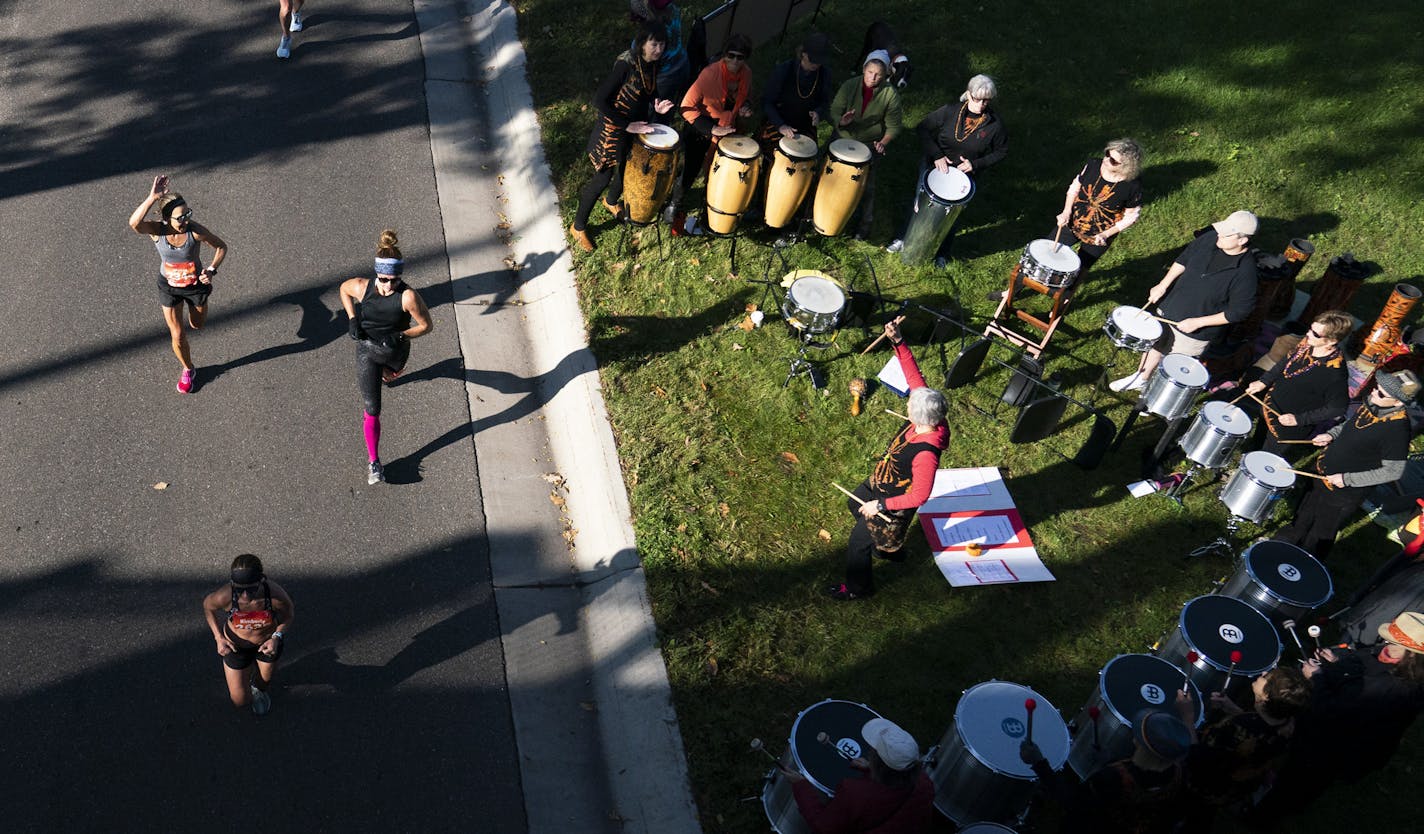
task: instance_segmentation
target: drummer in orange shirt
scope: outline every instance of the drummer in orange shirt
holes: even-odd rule
[[[742,34],[733,34],[727,40],[720,60],[711,63],[701,71],[681,101],[681,113],[687,125],[682,133],[684,153],[684,169],[680,192],[685,195],[707,166],[709,151],[721,137],[737,132],[737,118],[747,119],[752,116],[752,74],[748,62],[752,48],[751,40]],[[673,218],[672,233],[677,236],[687,233],[700,234],[700,230],[686,225],[686,212],[678,209]],[[673,204],[680,204],[681,195],[675,195]]]

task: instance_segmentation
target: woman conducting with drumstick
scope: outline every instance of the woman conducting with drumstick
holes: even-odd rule
[[[942,172],[955,168],[972,179],[985,169],[1001,161],[1007,154],[1007,135],[1003,122],[989,102],[997,98],[997,88],[993,78],[978,73],[970,79],[957,104],[947,104],[929,114],[915,127],[921,143],[922,157],[916,186],[930,167]],[[952,228],[936,254],[935,267],[944,269],[954,236]],[[886,248],[893,253],[902,251],[906,229]]]
[[[946,403],[942,393],[928,387],[908,346],[904,343],[897,318],[885,324],[885,336],[891,341],[910,390],[907,408],[910,420],[895,435],[869,477],[856,488],[847,505],[856,519],[847,546],[845,582],[828,588],[829,596],[838,601],[857,600],[873,594],[872,557],[903,561],[902,548],[917,508],[928,500],[942,453],[947,446],[950,434],[946,421]]]
[[[608,189],[603,205],[616,216],[622,193],[622,168],[629,152],[631,135],[653,132],[648,122],[653,114],[664,115],[672,109],[672,101],[656,99],[656,81],[667,38],[666,31],[660,23],[652,22],[641,27],[631,50],[618,56],[612,71],[595,94],[594,103],[600,118],[589,139],[587,151],[595,173],[581,191],[578,209],[570,230],[571,239],[584,251],[591,252],[595,247],[586,230],[587,221],[599,196]]]
[[[1119,234],[1136,223],[1140,216],[1143,194],[1139,178],[1143,156],[1141,147],[1131,138],[1119,138],[1107,143],[1101,160],[1087,163],[1069,185],[1062,212],[1055,218],[1057,228],[1054,239],[1068,244],[1077,243],[1080,266],[1077,279],[1080,284],[1091,265],[1102,257]]]

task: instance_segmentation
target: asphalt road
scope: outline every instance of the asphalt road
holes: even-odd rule
[[[461,360],[431,161],[420,48],[411,8],[368,0],[311,1],[290,61],[276,60],[275,2],[32,4],[0,2],[0,228],[5,304],[0,307],[0,616],[0,769],[6,830],[523,831],[524,815],[464,381],[431,368]],[[405,377],[386,391],[382,452],[392,484],[367,487],[354,359],[335,288],[346,277],[369,274],[377,236],[385,226],[399,230],[409,280],[431,306],[437,331],[415,342]],[[260,719],[227,703],[221,668],[198,604],[240,552],[256,552],[293,596],[297,609],[269,716]],[[208,327],[191,337],[199,388],[184,397],[155,296],[157,254],[125,221],[157,173],[168,172],[201,221],[232,248],[215,284]]]

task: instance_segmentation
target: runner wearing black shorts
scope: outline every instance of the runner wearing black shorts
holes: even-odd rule
[[[243,553],[232,562],[230,583],[206,595],[203,604],[206,620],[216,642],[217,652],[223,659],[224,672],[231,701],[238,709],[250,705],[255,715],[266,715],[272,702],[268,693],[285,640],[294,618],[294,606],[290,597],[281,586],[267,578],[259,557]]]
[[[186,307],[186,325],[195,330],[201,328],[205,322],[213,278],[226,257],[227,245],[216,235],[191,219],[193,213],[180,194],[169,190],[169,178],[165,175],[155,178],[149,195],[130,216],[129,225],[137,233],[150,235],[161,259],[157,285],[159,302],[170,334],[172,350],[182,365],[182,371],[176,387],[178,392],[186,394],[194,388],[196,375],[187,340],[183,312]],[[201,262],[201,247],[205,242],[215,250],[212,262],[205,268]],[[147,220],[146,216],[156,202],[159,207],[161,220]]]

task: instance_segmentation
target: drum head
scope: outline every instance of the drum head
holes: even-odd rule
[[[1235,668],[1238,673],[1251,677],[1269,670],[1278,662],[1281,649],[1278,633],[1267,618],[1247,603],[1231,597],[1212,595],[1194,598],[1184,606],[1180,616],[1179,625],[1189,644],[1209,665],[1227,671],[1231,666],[1232,651],[1241,651],[1242,658]]]
[[[1118,306],[1111,311],[1110,318],[1114,325],[1122,332],[1144,340],[1156,341],[1162,334],[1162,324],[1154,318],[1145,309],[1129,306]]]
[[[1278,598],[1287,602],[1313,608],[1325,603],[1333,593],[1333,583],[1327,568],[1306,551],[1286,542],[1267,540],[1251,545],[1242,556],[1248,574],[1260,585]]]
[[[805,134],[798,134],[781,138],[778,144],[779,149],[787,156],[793,159],[811,159],[816,157],[818,153],[818,147],[814,138]]]
[[[1159,372],[1165,375],[1180,386],[1191,388],[1203,388],[1209,380],[1209,375],[1202,363],[1195,358],[1177,354],[1170,354],[1161,361]]]
[[[670,126],[659,124],[652,124],[653,132],[638,135],[638,140],[647,147],[660,150],[668,150],[676,147],[680,140],[678,132]]]
[[[930,192],[942,200],[950,202],[956,202],[967,196],[974,186],[967,175],[958,169],[952,167],[944,172],[931,168],[926,175],[926,184]]]
[[[1243,458],[1241,466],[1253,480],[1263,485],[1274,488],[1287,488],[1293,485],[1296,477],[1288,462],[1277,454],[1261,451],[1247,453]]]
[[[1066,725],[1061,716],[1047,699],[1027,687],[1003,681],[989,681],[975,686],[964,693],[956,707],[954,719],[955,728],[966,749],[980,762],[999,773],[1025,779],[1034,779],[1033,770],[1019,757],[1019,748],[1027,733],[1026,699],[1033,698],[1036,702],[1033,739],[1053,769],[1059,769],[1067,759],[1070,741]]]
[[[1113,659],[1102,669],[1101,680],[1102,700],[1115,717],[1125,725],[1131,725],[1133,717],[1142,709],[1163,709],[1175,712],[1175,699],[1184,682],[1184,671],[1171,663],[1156,656],[1141,654],[1123,654]],[[1195,703],[1198,725],[1204,714],[1201,696],[1195,685],[1189,683],[1187,691]]]
[[[760,147],[756,141],[747,136],[734,134],[722,137],[718,143],[718,152],[725,156],[740,160],[748,160],[756,158],[760,153]]]
[[[1053,240],[1043,239],[1038,239],[1031,242],[1028,246],[1028,250],[1034,261],[1057,272],[1068,273],[1075,273],[1079,270],[1081,261],[1077,253],[1065,244],[1055,244]]]
[[[855,140],[847,139],[838,139],[830,143],[829,148],[830,155],[837,159],[850,164],[861,164],[868,163],[871,158],[871,152],[868,146]]]
[[[791,731],[790,746],[795,764],[813,785],[830,796],[840,781],[857,773],[839,751],[844,751],[850,758],[861,757],[867,745],[861,734],[864,724],[879,715],[864,705],[842,700],[826,699],[799,713]],[[818,733],[826,733],[831,746],[817,740]]]
[[[845,294],[836,283],[827,277],[813,275],[797,278],[787,292],[797,308],[820,314],[837,314],[843,309],[845,302]]]
[[[1204,420],[1217,430],[1227,435],[1245,437],[1251,430],[1251,420],[1242,409],[1226,402],[1218,401],[1212,401],[1205,404],[1201,409],[1200,418]]]

